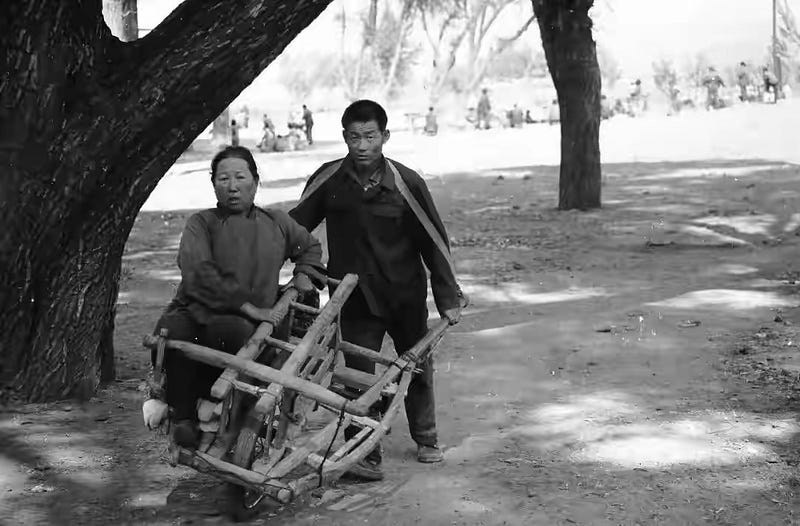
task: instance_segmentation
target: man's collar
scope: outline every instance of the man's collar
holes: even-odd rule
[[[375,171],[369,177],[370,186],[375,186],[380,185],[389,190],[394,190],[395,186],[394,178],[390,170],[387,169],[386,158],[382,155],[379,162],[377,163]],[[355,180],[360,183],[356,170],[354,162],[348,153],[342,164],[341,169],[344,173],[351,177]]]

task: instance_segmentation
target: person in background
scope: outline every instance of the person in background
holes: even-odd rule
[[[776,103],[778,99],[778,80],[776,76],[770,69],[767,65],[762,68],[762,74],[763,82],[765,93],[771,94],[773,103]]]
[[[601,106],[601,119],[604,120],[609,119],[612,115],[613,111],[610,102],[605,94],[601,94],[600,102]]]
[[[488,89],[483,87],[481,97],[480,97],[477,108],[477,112],[476,129],[489,129],[490,125],[491,103],[488,94]]]
[[[279,273],[286,259],[294,262],[294,276],[289,284],[304,294],[325,285],[321,243],[284,211],[259,208],[253,204],[260,176],[250,150],[239,146],[229,146],[218,153],[211,162],[211,180],[217,200],[217,206],[194,214],[188,219],[180,241],[177,263],[181,273],[181,280],[175,296],[156,324],[155,334],[166,328],[168,338],[192,342],[234,355],[248,340],[259,322],[275,323],[271,311],[279,295]],[[190,359],[177,352],[168,352],[163,360],[166,378],[165,400],[148,400],[143,407],[144,422],[149,428],[158,427],[157,416],[163,416],[165,403],[172,409],[173,439],[176,444],[190,448],[196,447],[200,437],[196,407],[199,398],[206,397],[222,370]],[[150,359],[156,365],[154,351]]]
[[[312,112],[308,109],[305,104],[302,106],[303,110],[302,118],[304,122],[306,138],[309,145],[313,144],[312,128],[314,124]]]
[[[257,147],[260,151],[264,151],[268,152],[273,151],[275,146],[277,135],[275,131],[275,127],[273,122],[266,112],[263,115],[263,133],[261,141]]]
[[[722,107],[723,103],[719,95],[719,89],[725,85],[722,79],[713,66],[710,66],[708,70],[703,82],[707,90],[707,94],[706,109],[717,109]]]
[[[557,99],[553,99],[549,108],[548,115],[548,121],[549,125],[553,125],[560,121],[560,110]]]
[[[531,115],[530,110],[526,110],[525,113],[525,123],[531,124],[535,122]]]
[[[455,325],[460,320],[463,296],[456,282],[449,259],[440,249],[447,250],[448,237],[425,182],[415,171],[383,156],[382,149],[390,137],[385,110],[376,101],[360,100],[353,103],[344,111],[341,121],[348,154],[343,159],[324,164],[310,178],[300,202],[288,213],[310,232],[326,219],[329,254],[328,270],[331,277],[340,279],[347,273],[355,273],[359,276],[358,286],[341,310],[341,332],[344,340],[379,352],[386,332],[392,338],[398,356],[408,350],[426,334],[428,316],[427,301],[428,279],[424,266],[430,271],[430,283],[436,306],[442,318]],[[417,460],[425,463],[438,462],[444,459],[439,447],[436,427],[432,358],[417,365],[421,370],[411,381],[405,403],[411,437],[417,443]],[[349,474],[365,480],[382,480],[381,453],[379,446],[351,469]],[[399,189],[404,184],[445,245],[439,247],[410,207]],[[346,355],[346,366],[374,374],[374,362]],[[344,438],[351,439],[358,431],[358,427],[347,427]]]
[[[274,134],[275,134],[275,126],[272,120],[268,115],[269,114],[265,113],[263,115],[263,131],[267,131],[268,130]]]
[[[737,82],[740,92],[739,97],[741,102],[747,102],[749,99],[747,91],[750,84],[750,74],[749,69],[745,61],[741,61],[736,70]]]
[[[521,128],[523,124],[524,120],[523,112],[518,106],[517,104],[514,104],[512,108],[509,112],[509,121],[510,127],[517,128]]]
[[[239,126],[234,118],[231,122],[231,146],[239,146]]]
[[[637,78],[633,84],[633,88],[630,94],[630,98],[633,103],[637,102],[641,99],[642,95],[642,84],[641,80]]]
[[[429,107],[428,113],[426,114],[425,119],[424,133],[430,136],[434,136],[438,134],[438,128],[437,117],[434,111],[434,107]]]

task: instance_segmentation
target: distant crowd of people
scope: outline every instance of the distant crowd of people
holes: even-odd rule
[[[736,74],[739,91],[739,97],[742,102],[750,102],[768,99],[775,102],[784,95],[778,79],[772,70],[767,65],[761,68],[760,75],[755,72],[746,62],[742,61],[737,68]]]
[[[486,130],[496,127],[520,128],[524,125],[541,122],[553,125],[561,121],[558,100],[554,99],[533,116],[530,109],[523,109],[516,103],[501,114],[494,112],[488,89],[482,88],[476,106],[468,108],[467,120],[476,130]],[[288,133],[282,136],[277,134],[274,123],[267,113],[263,114],[263,136],[257,147],[260,151],[284,151],[304,148],[302,133],[308,146],[313,145],[313,112],[304,103],[300,111],[290,113],[287,123]],[[709,66],[692,90],[694,95],[686,95],[675,85],[670,88],[669,98],[670,114],[678,113],[683,109],[696,107],[702,104],[709,110],[724,108],[728,105],[731,97],[729,89],[726,99],[722,92],[727,85],[714,66]],[[768,66],[754,68],[743,61],[738,64],[735,74],[740,102],[775,102],[786,95],[776,76]],[[635,79],[626,97],[610,99],[605,94],[601,94],[601,119],[607,119],[617,115],[639,116],[648,110],[648,94],[644,91],[641,79]],[[243,122],[232,119],[230,123],[230,145],[239,146],[239,129],[249,127],[249,110],[245,105],[239,115]],[[430,106],[424,117],[423,134],[433,137],[439,133],[438,117],[434,107]],[[419,130],[413,119],[422,118],[422,113],[407,114],[411,120],[411,129]],[[704,90],[705,101],[698,100],[697,88]]]
[[[288,133],[284,135],[278,135],[274,122],[267,113],[263,113],[261,141],[255,146],[261,151],[267,152],[276,151],[289,151],[304,148],[303,133],[306,145],[313,145],[313,131],[314,121],[312,112],[304,103],[300,112],[290,113],[287,123]],[[240,128],[247,128],[249,124],[249,111],[246,105],[239,114],[242,118],[241,122],[234,118],[230,122],[230,146],[240,146]]]
[[[714,66],[709,66],[701,76],[695,80],[695,88],[690,87],[690,93],[685,95],[677,85],[670,86],[669,93],[670,114],[675,114],[686,108],[702,107],[708,110],[714,110],[724,108],[730,105],[737,99],[743,103],[758,102],[775,102],[786,96],[787,87],[782,88],[778,79],[769,66],[755,68],[742,61],[738,65],[734,73],[736,86],[728,87],[720,74]],[[646,96],[641,93],[641,82],[637,78],[634,88],[624,104],[618,100],[614,107],[609,107],[607,112],[612,115],[621,111],[634,116],[638,113],[634,108],[646,109]]]
[[[558,101],[554,98],[543,114],[538,114],[535,118],[531,113],[531,109],[524,109],[515,103],[501,114],[493,113],[488,88],[483,88],[476,107],[469,108],[466,119],[478,130],[486,130],[496,127],[520,128],[527,124],[539,122],[546,122],[552,125],[560,121]]]

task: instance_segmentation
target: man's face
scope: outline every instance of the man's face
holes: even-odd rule
[[[230,157],[219,162],[213,182],[216,197],[219,203],[234,213],[241,213],[250,209],[253,203],[257,187],[257,183],[245,160],[240,158]]]
[[[382,154],[382,148],[389,138],[389,130],[381,131],[377,122],[373,120],[366,122],[352,122],[343,132],[343,136],[348,148],[349,153],[354,162],[357,167],[366,168],[370,166],[378,160]]]

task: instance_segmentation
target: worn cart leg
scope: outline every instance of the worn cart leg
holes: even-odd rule
[[[305,418],[304,414],[312,405],[303,399],[297,400],[294,392],[285,392],[283,384],[273,382],[258,398],[256,404],[247,414],[232,454],[232,464],[249,469],[253,466],[255,449],[259,434],[264,426],[266,430],[265,447],[270,449],[275,432],[272,425],[279,406],[283,409],[278,424],[278,442],[272,456],[272,464],[279,462],[286,433],[302,427],[302,421],[292,422],[300,412],[300,420]],[[291,355],[281,368],[281,372],[321,385],[325,381],[329,382],[331,376],[326,372],[336,351],[329,348],[337,332],[335,321],[343,305],[357,284],[356,276],[348,276],[339,285],[336,291],[306,332],[299,344],[291,349]],[[229,488],[229,512],[235,519],[245,519],[255,514],[263,494],[250,499],[250,492],[243,488]],[[296,403],[300,405],[297,412],[293,410]],[[298,308],[298,304],[293,304],[293,308]]]

